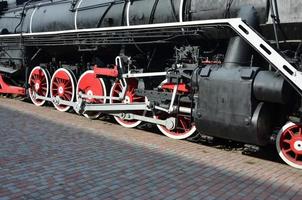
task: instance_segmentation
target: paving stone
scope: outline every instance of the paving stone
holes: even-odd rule
[[[227,151],[213,147],[189,142],[172,140],[157,134],[137,129],[126,129],[110,122],[103,122],[99,120],[92,121],[70,113],[60,113],[49,107],[38,108],[30,104],[14,100],[0,99],[0,200],[13,199],[116,199],[149,199],[219,199],[293,199],[300,200],[302,195],[301,189],[302,179],[301,171],[293,169],[282,163],[275,161],[269,161],[270,155],[265,159],[260,159],[249,156],[242,155],[240,151]]]

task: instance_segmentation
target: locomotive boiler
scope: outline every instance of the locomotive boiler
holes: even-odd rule
[[[0,5],[0,93],[28,96],[35,105],[41,106],[48,102],[52,103],[57,110],[64,112],[72,110],[93,120],[104,114],[111,115],[122,127],[135,128],[143,122],[154,123],[162,133],[174,139],[185,139],[202,135],[232,140],[251,145],[264,146],[275,143],[279,155],[289,165],[302,169],[302,135],[301,112],[302,77],[301,69],[302,49],[302,3],[292,0],[287,1],[273,0],[80,0],[1,0]]]

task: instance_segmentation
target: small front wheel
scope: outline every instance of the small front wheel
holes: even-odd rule
[[[298,169],[302,169],[302,125],[290,122],[283,126],[282,128],[277,135],[276,146],[279,156],[281,157],[284,162],[293,167]]]

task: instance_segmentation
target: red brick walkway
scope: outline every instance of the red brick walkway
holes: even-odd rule
[[[73,114],[60,113],[50,108],[38,108],[30,104],[8,99],[0,99],[0,200],[11,199],[127,199],[245,199],[302,199],[302,171],[296,170],[284,164],[243,155],[236,151],[227,151],[185,141],[175,141],[157,134],[134,129],[126,129],[111,123],[99,121],[91,121]]]

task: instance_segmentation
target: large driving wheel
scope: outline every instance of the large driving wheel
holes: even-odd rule
[[[196,127],[194,123],[191,119],[191,115],[187,113],[183,113],[179,112],[177,113],[169,114],[165,112],[160,112],[153,117],[155,118],[165,120],[171,117],[177,118],[176,119],[176,127],[172,130],[167,129],[165,126],[161,125],[157,125],[158,129],[165,135],[173,139],[184,139],[188,138],[192,136],[196,133]],[[189,105],[183,104],[185,103],[180,103],[179,106],[186,107],[190,108],[190,103]],[[162,91],[169,92],[173,93],[173,89],[162,89]],[[161,89],[166,83],[164,81],[160,86]]]
[[[29,90],[29,95],[31,100],[36,106],[40,106],[44,105],[46,101],[45,100],[37,99],[36,96],[37,95],[44,97],[48,97],[49,91],[49,83],[50,77],[49,72],[45,69],[38,66],[34,68],[33,68],[30,74],[28,81],[29,87],[28,92]]]
[[[64,68],[59,68],[61,69],[56,70],[52,77],[50,87],[50,93],[51,97],[55,97],[59,96],[62,100],[66,101],[73,102],[75,95],[75,90],[76,80],[74,75],[72,71]],[[71,106],[63,105],[58,105],[54,103],[55,108],[61,112],[65,112],[69,110]]]
[[[104,81],[100,78],[96,78],[95,74],[93,70],[89,70],[82,74],[78,81],[77,88],[76,93],[77,91],[77,99],[80,92],[83,94],[93,96],[106,96],[106,89]],[[91,111],[92,112],[88,112],[84,113],[84,116],[90,119],[94,119],[98,118],[101,114],[101,112],[97,112]],[[107,101],[104,99],[86,98],[85,101],[92,104],[103,104]]]
[[[127,89],[126,94],[123,100],[112,100],[111,98],[110,103],[112,104],[117,103],[121,103],[130,104],[136,102],[144,102],[145,100],[145,98],[144,97],[136,96],[135,93],[135,89],[137,89],[138,83],[139,82],[135,79],[127,79],[127,83],[128,85]],[[117,122],[124,127],[131,128],[137,127],[140,123],[141,125],[141,121],[133,120],[125,120],[115,116],[116,117],[114,117]],[[120,81],[116,81],[113,85],[110,92],[110,97],[120,97],[121,92],[122,94],[123,87]],[[136,114],[142,114],[142,112],[140,112]]]
[[[293,167],[298,169],[302,169],[302,125],[289,122],[279,131],[276,142],[277,152],[278,150],[279,155],[283,160],[284,162]]]

